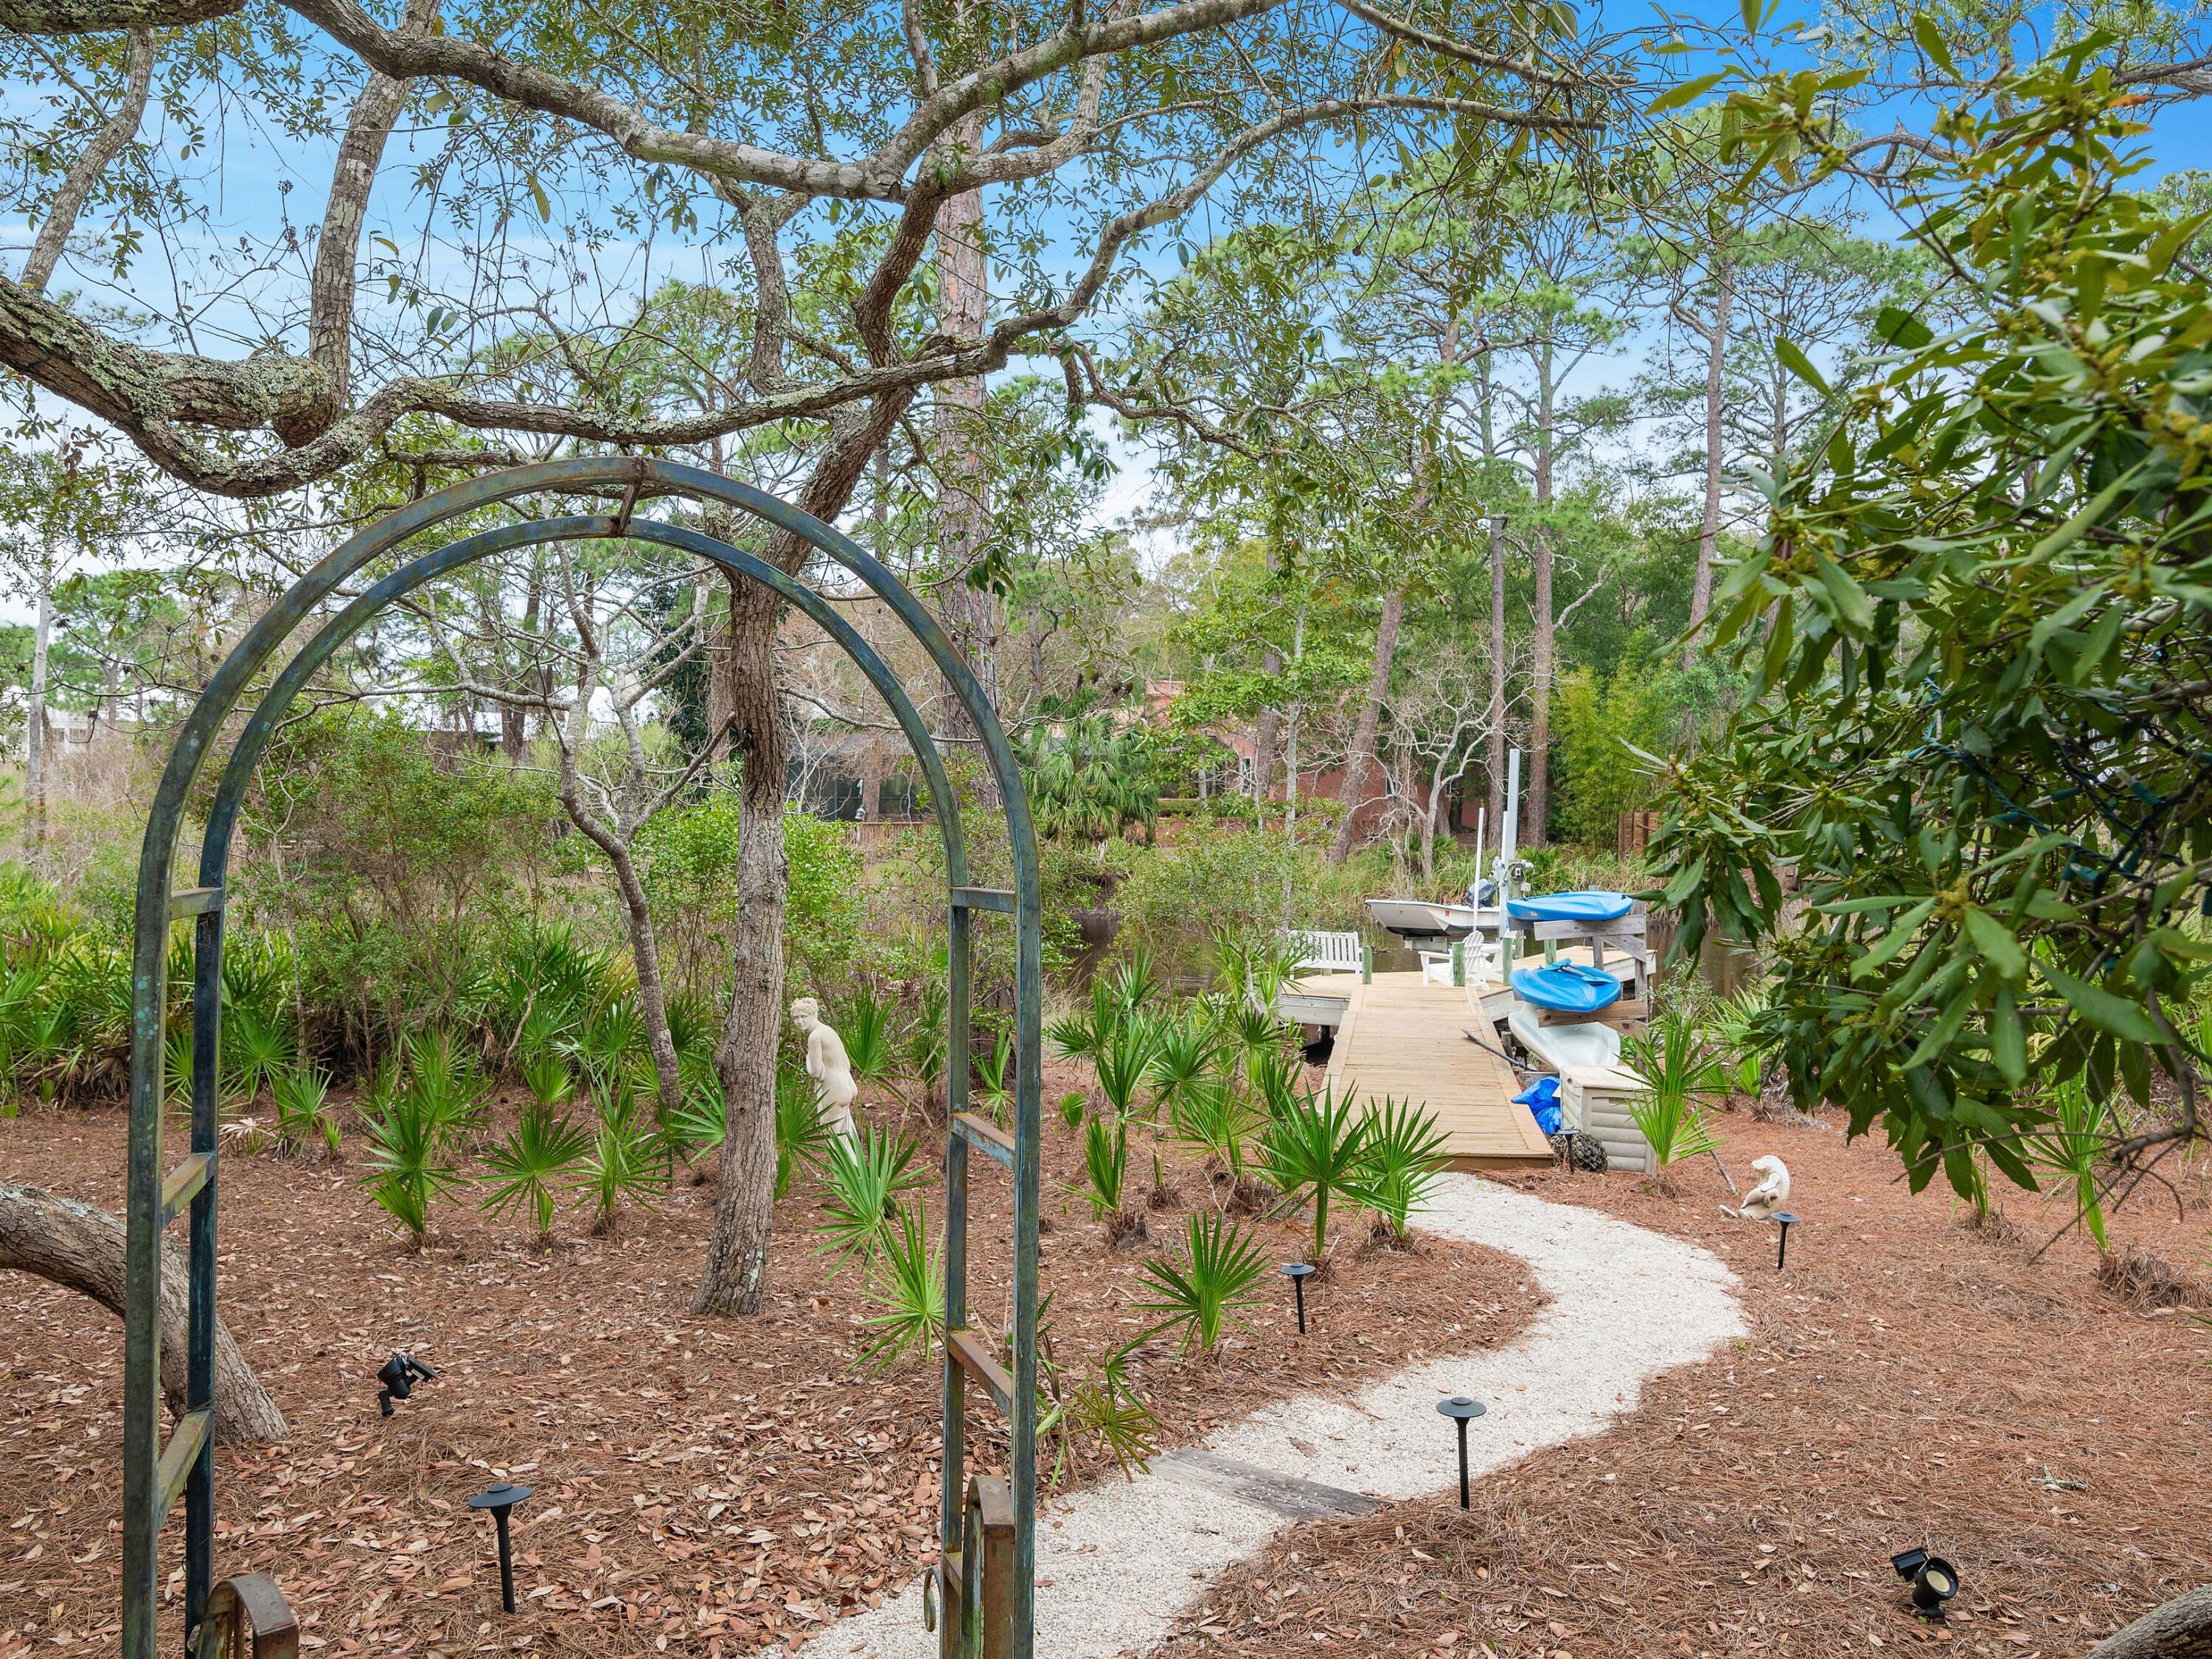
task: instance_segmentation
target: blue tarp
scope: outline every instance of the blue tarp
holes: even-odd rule
[[[1595,1013],[1618,1001],[1621,994],[1620,981],[1610,972],[1577,963],[1562,963],[1546,967],[1515,969],[1510,976],[1512,988],[1525,1000],[1541,1008],[1566,1012]]]
[[[1632,900],[1623,893],[1593,890],[1575,890],[1511,899],[1508,906],[1510,916],[1518,921],[1601,922],[1626,917],[1632,908]]]
[[[1539,1129],[1547,1139],[1560,1133],[1562,1121],[1561,1108],[1557,1098],[1559,1085],[1559,1078],[1547,1075],[1539,1079],[1513,1099],[1516,1103],[1529,1106]]]

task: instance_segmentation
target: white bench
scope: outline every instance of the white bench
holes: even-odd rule
[[[1285,929],[1283,939],[1299,952],[1298,969],[1303,971],[1357,973],[1362,969],[1361,942],[1358,933]]]

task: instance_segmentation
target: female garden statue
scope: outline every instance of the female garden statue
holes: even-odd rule
[[[817,1104],[823,1123],[832,1133],[851,1137],[858,1133],[852,1109],[860,1096],[844,1043],[836,1030],[821,1020],[817,999],[807,997],[796,1000],[789,1008],[793,1021],[807,1037],[805,1069],[815,1087]]]

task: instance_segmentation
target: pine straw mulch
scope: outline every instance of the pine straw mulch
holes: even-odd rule
[[[830,1279],[809,1233],[819,1194],[805,1178],[778,1209],[769,1311],[761,1320],[699,1320],[688,1312],[711,1220],[714,1186],[680,1184],[668,1200],[632,1211],[617,1242],[580,1237],[571,1217],[550,1257],[464,1202],[443,1206],[428,1249],[407,1252],[360,1188],[358,1168],[234,1155],[224,1162],[222,1314],[293,1428],[280,1445],[219,1452],[219,1571],[274,1571],[301,1620],[309,1653],[427,1655],[489,1650],[583,1656],[736,1653],[818,1631],[839,1609],[877,1603],[916,1577],[934,1547],[939,1416],[934,1364],[878,1379],[854,1369],[867,1308],[853,1270]],[[0,1657],[111,1646],[118,1626],[119,1325],[94,1304],[26,1275],[0,1277]],[[1193,1439],[1268,1401],[1307,1389],[1346,1390],[1422,1354],[1510,1341],[1541,1304],[1513,1258],[1431,1240],[1407,1252],[1362,1247],[1348,1235],[1308,1291],[1315,1337],[1298,1340],[1284,1281],[1263,1279],[1264,1304],[1215,1358],[1181,1358],[1164,1338],[1145,1349],[1130,1374],[1158,1418],[1163,1447]],[[1109,1250],[1085,1205],[1059,1190],[1078,1180],[1079,1137],[1048,1121],[1043,1273],[1058,1353],[1071,1363],[1127,1340],[1151,1318],[1132,1310],[1143,1249]],[[118,1111],[33,1115],[0,1125],[0,1166],[8,1176],[112,1207],[120,1201],[123,1131]],[[1002,1171],[975,1159],[971,1304],[986,1329],[1006,1318],[1010,1218]],[[464,1507],[470,1493],[509,1477],[535,1489],[516,1516],[520,1617],[501,1616],[489,1522]],[[442,1373],[380,1421],[373,1372],[397,1348]],[[1154,1245],[1178,1237],[1205,1177],[1179,1166],[1180,1206],[1151,1216]],[[173,1525],[163,1541],[171,1624],[179,1617],[182,1547]],[[1261,1229],[1271,1261],[1299,1255],[1299,1230],[1286,1222]],[[1095,1456],[1072,1480],[1118,1478]],[[1149,1182],[1149,1162],[1132,1146],[1132,1178]]]
[[[1634,1417],[1603,1437],[1547,1450],[1479,1484],[1467,1515],[1451,1493],[1354,1520],[1303,1525],[1218,1583],[1165,1650],[1178,1659],[1330,1651],[1408,1656],[1841,1656],[1928,1649],[2029,1659],[2073,1656],[2154,1606],[2212,1577],[2212,1331],[2180,1311],[2128,1306],[2098,1282],[2096,1252],[2074,1236],[2036,1255],[2071,1218],[2065,1203],[2011,1196],[2007,1225],[1972,1230],[1948,1192],[1905,1193],[1894,1157],[1877,1142],[1846,1147],[1838,1132],[1721,1119],[1728,1159],[1740,1182],[1751,1157],[1778,1152],[1795,1178],[1788,1268],[1776,1272],[1774,1230],[1719,1215],[1725,1193],[1709,1161],[1681,1170],[1680,1197],[1653,1195],[1638,1177],[1547,1175],[1527,1183],[1547,1196],[1592,1206],[1715,1249],[1739,1273],[1751,1336],[1711,1362],[1658,1378]],[[2206,1267],[2212,1182],[2201,1164],[2172,1195],[2146,1189],[2113,1224],[2114,1243],[2200,1273]],[[1921,1543],[1958,1563],[1962,1587],[1948,1624],[1920,1624],[1887,1558]]]

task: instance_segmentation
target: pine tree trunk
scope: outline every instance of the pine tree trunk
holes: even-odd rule
[[[32,818],[34,866],[42,860],[47,839],[48,808],[47,789],[48,758],[47,700],[52,624],[52,550],[50,542],[43,550],[39,571],[33,669],[27,723],[27,787]]]
[[[113,1214],[33,1187],[0,1182],[0,1268],[25,1272],[90,1297],[119,1317],[125,1310],[126,1225]],[[289,1431],[284,1418],[258,1381],[223,1323],[217,1322],[216,1337],[215,1437],[219,1444],[251,1444],[285,1438]],[[188,1282],[185,1255],[173,1243],[165,1243],[160,1304],[161,1388],[171,1413],[179,1416],[187,1409]]]
[[[1272,798],[1277,751],[1281,732],[1281,714],[1273,705],[1261,708],[1255,724],[1254,773],[1251,795],[1256,805]],[[1261,651],[1261,671],[1271,678],[1281,675],[1283,665],[1282,653],[1271,645]]]
[[[1348,856],[1355,835],[1356,820],[1364,800],[1367,775],[1372,763],[1382,707],[1388,690],[1405,603],[1405,590],[1401,586],[1386,595],[1379,620],[1370,679],[1355,728],[1340,796],[1345,810],[1338,826],[1330,854],[1332,863],[1341,865]]]
[[[1550,700],[1555,669],[1555,625],[1553,605],[1553,559],[1548,526],[1538,526],[1532,547],[1534,579],[1534,608],[1529,773],[1525,818],[1520,845],[1527,849],[1544,847],[1549,808],[1548,758]]]
[[[1488,775],[1487,827],[1491,839],[1498,845],[1504,817],[1507,754],[1506,710],[1506,604],[1505,520],[1495,514],[1490,520],[1490,578],[1491,581],[1489,726],[1486,761]]]
[[[1723,371],[1732,306],[1734,274],[1732,265],[1723,255],[1717,262],[1717,296],[1710,335],[1705,388],[1705,444],[1703,512],[1690,614],[1691,627],[1702,623],[1711,610],[1723,480]]]
[[[2152,1611],[2091,1650],[2086,1659],[2212,1659],[2212,1585],[2195,1589]]]

